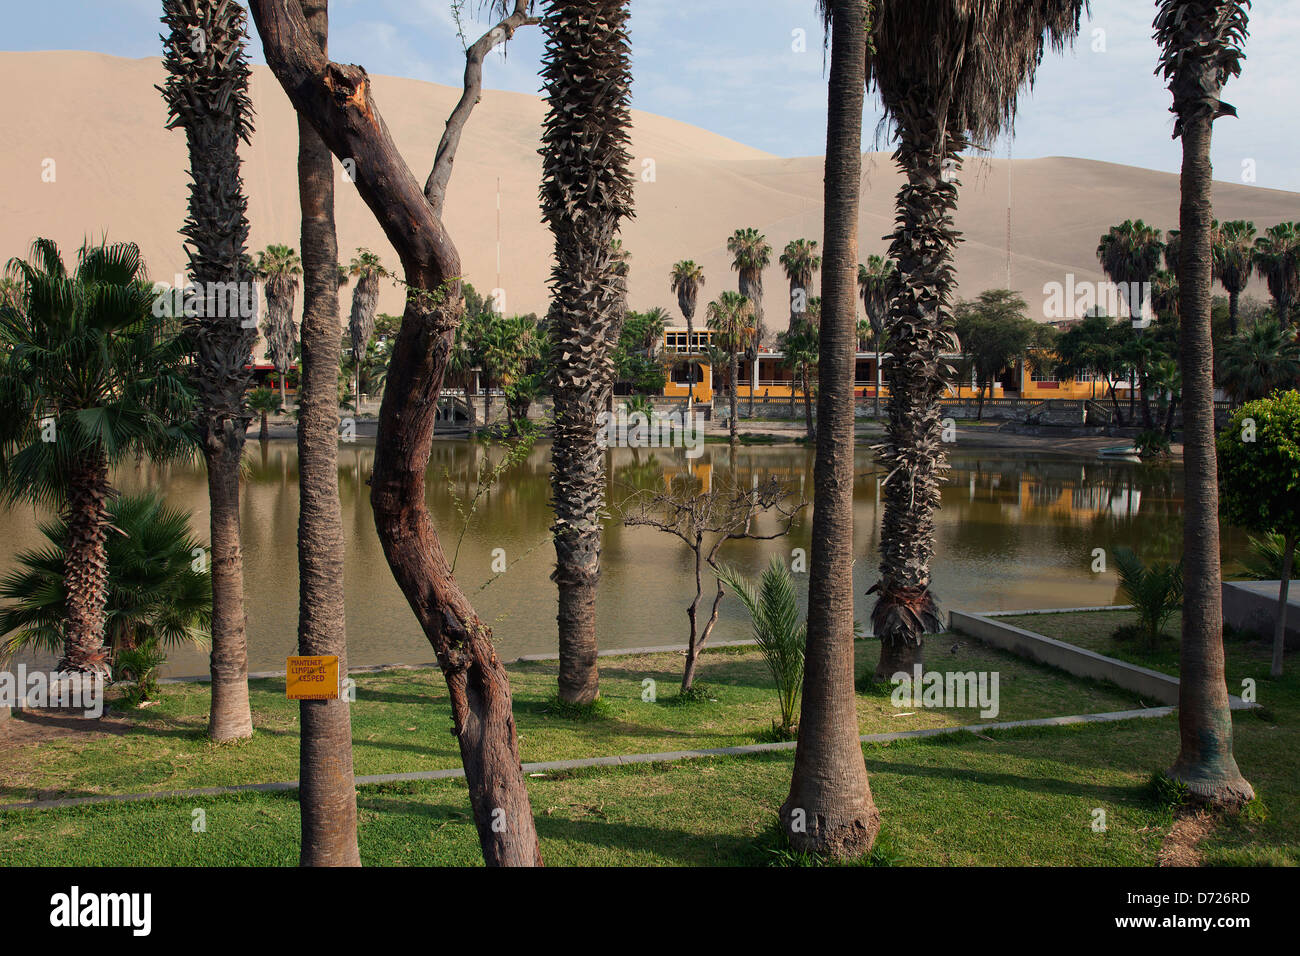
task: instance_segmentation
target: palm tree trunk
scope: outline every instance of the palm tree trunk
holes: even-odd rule
[[[802,368],[802,386],[804,394],[804,400],[806,435],[810,440],[815,438],[816,434],[812,409],[811,385],[809,371],[809,366],[805,363]]]
[[[344,598],[344,544],[338,483],[338,371],[341,353],[332,155],[307,119],[299,115],[299,179],[304,296],[301,329],[300,415],[297,432],[299,459],[299,522],[298,533],[299,599],[298,653],[305,656],[338,656],[340,680],[346,676],[347,650]],[[300,701],[300,774],[301,866],[359,866],[350,708],[347,698]],[[302,0],[303,13],[322,51],[327,51],[328,0]]]
[[[696,367],[694,360],[692,359],[694,346],[693,321],[693,314],[686,314],[685,318],[688,336],[687,340],[688,398],[688,408],[692,409],[693,415],[694,383]]]
[[[265,442],[269,440],[269,415],[264,409],[260,414],[259,442]]]
[[[1293,533],[1286,536],[1282,570],[1279,592],[1279,605],[1275,625],[1271,673],[1272,678],[1281,678],[1283,674],[1283,662],[1285,647],[1285,638],[1289,593],[1289,586],[1294,567],[1294,559],[1297,542],[1297,536]]]
[[[1238,332],[1239,304],[1240,290],[1229,290],[1229,314],[1230,336],[1236,336]]]
[[[108,530],[107,502],[111,494],[106,459],[102,452],[96,452],[92,458],[74,469],[67,478],[66,525],[64,575],[66,596],[65,611],[64,658],[59,664],[59,670],[105,673],[107,669],[105,654],[105,613],[108,577],[106,545]]]
[[[793,848],[840,858],[858,858],[869,853],[879,829],[880,815],[873,802],[861,748],[854,685],[853,506],[855,317],[858,219],[861,164],[861,128],[865,85],[866,11],[864,0],[837,0],[833,12],[825,187],[825,243],[822,269],[821,378],[815,472],[815,492],[804,683],[795,762],[789,794],[779,813],[783,828]]]
[[[729,425],[729,437],[731,444],[735,444],[738,439],[737,425],[738,409],[738,398],[737,393],[739,369],[739,353],[732,351],[731,356],[731,365],[730,369],[731,375],[729,403],[730,416]]]
[[[874,419],[879,421],[880,413],[880,397],[879,392],[881,380],[881,351],[877,345],[876,352],[875,381],[873,390],[874,396]]]
[[[228,434],[216,427],[209,427],[204,443],[210,505],[211,572],[212,592],[212,636],[210,658],[211,698],[208,734],[215,743],[249,738],[253,732],[247,675],[247,643],[240,519],[240,471],[243,447],[240,430],[236,425]]]
[[[1184,591],[1180,660],[1179,705],[1180,750],[1169,775],[1186,784],[1195,797],[1214,804],[1231,804],[1253,799],[1253,790],[1237,768],[1232,745],[1233,728],[1224,671],[1222,626],[1219,510],[1213,400],[1213,347],[1211,335],[1211,116],[1207,113],[1183,118],[1180,229],[1180,312],[1182,319],[1180,354],[1183,388],[1185,485],[1184,502]]]
[[[964,141],[960,129],[941,129],[934,118],[932,98],[918,88],[901,104],[900,143],[894,157],[907,178],[897,197],[897,225],[889,255],[898,262],[898,289],[889,310],[898,331],[889,378],[886,435],[879,457],[886,474],[880,541],[882,579],[867,593],[881,593],[872,612],[872,629],[882,646],[875,679],[887,680],[900,671],[909,673],[923,661],[923,634],[942,630],[940,611],[929,588],[934,547],[934,513],[940,502],[940,478],[946,467],[939,400],[949,383],[941,372],[941,353],[952,346],[952,256],[957,237],[950,224],[957,199],[957,184],[944,180],[945,161],[958,170]]]

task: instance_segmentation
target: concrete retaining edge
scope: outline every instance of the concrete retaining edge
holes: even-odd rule
[[[1075,676],[1106,681],[1119,687],[1172,706],[1178,703],[1179,681],[1176,677],[1100,654],[1090,650],[994,620],[994,616],[1008,616],[1032,613],[1062,613],[1058,612],[999,612],[992,614],[952,611],[949,615],[949,628],[975,638],[988,645],[1064,671]],[[1230,694],[1230,707],[1234,710],[1254,708],[1256,704],[1249,704]],[[1108,610],[1120,608],[1070,609],[1071,610]]]

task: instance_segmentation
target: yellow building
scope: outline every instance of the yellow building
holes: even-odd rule
[[[671,328],[664,331],[663,350],[666,358],[674,360],[663,393],[664,397],[682,399],[687,398],[692,374],[695,378],[694,396],[697,401],[711,402],[716,392],[726,392],[726,369],[712,369],[705,351],[712,338],[712,330],[696,329],[688,348],[686,328]],[[1054,372],[1041,372],[1028,362],[1019,362],[1017,368],[1007,370],[984,398],[1060,399],[1105,401],[1108,396],[1106,381],[1089,374],[1069,378]],[[755,398],[790,401],[792,390],[797,401],[802,399],[803,391],[790,369],[784,367],[784,353],[765,349],[754,362],[740,358],[737,397],[747,400],[753,388]],[[888,395],[874,352],[858,352],[856,356],[855,393],[859,399],[873,399],[878,391],[882,398]],[[951,387],[945,398],[978,398],[978,391],[972,379]],[[1127,379],[1115,383],[1118,399],[1127,402],[1129,387]],[[962,356],[950,353],[943,358],[956,365]]]

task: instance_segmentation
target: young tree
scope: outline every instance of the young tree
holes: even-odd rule
[[[812,408],[813,384],[819,361],[820,331],[807,317],[793,318],[790,329],[778,337],[784,353],[784,363],[792,372],[791,395],[791,407],[793,413],[795,380],[799,382],[804,396],[806,435],[809,440],[815,439],[816,431]]]
[[[217,742],[249,737],[253,730],[247,683],[247,644],[240,520],[240,469],[250,416],[244,402],[252,374],[252,353],[257,337],[255,273],[246,251],[249,229],[238,144],[250,141],[253,112],[248,87],[250,73],[246,52],[247,17],[240,6],[211,0],[163,0],[164,64],[168,76],[162,91],[168,108],[169,126],[185,129],[191,180],[187,220],[182,228],[191,277],[205,295],[191,330],[194,352],[193,379],[199,400],[198,431],[208,477],[212,563],[212,623],[210,736]],[[240,309],[222,308],[217,289],[237,283]],[[263,408],[261,438],[266,438],[268,420]]]
[[[551,336],[551,381],[555,411],[551,480],[555,521],[552,528],[556,557],[553,579],[559,590],[559,696],[568,703],[589,704],[598,696],[596,613],[605,487],[605,453],[598,441],[598,419],[612,385],[613,368],[610,353],[623,318],[625,291],[621,246],[614,244],[622,222],[633,214],[629,137],[630,55],[626,29],[627,0],[552,0],[545,19],[546,51],[542,72],[548,107],[542,135],[542,216],[555,238],[555,264],[551,274],[552,303],[547,317]]]
[[[1275,625],[1271,677],[1282,677],[1289,587],[1293,571],[1297,539],[1300,534],[1300,443],[1300,393],[1293,389],[1244,405],[1233,414],[1227,428],[1219,435],[1217,443],[1223,490],[1222,505],[1225,516],[1235,525],[1265,535],[1280,534],[1283,544],[1277,618]]]
[[[1004,369],[1015,365],[1027,355],[1035,340],[1037,324],[1027,316],[1028,305],[1021,296],[1009,289],[985,290],[973,301],[959,303],[955,310],[955,324],[963,355],[974,377],[979,393],[977,419],[981,418],[986,393],[992,389]]]
[[[951,299],[954,289],[953,252],[958,236],[953,227],[962,151],[970,144],[987,144],[1012,126],[1021,90],[1031,83],[1047,46],[1060,50],[1077,36],[1084,0],[990,0],[978,4],[933,0],[879,0],[875,7],[867,76],[879,91],[887,119],[895,126],[899,145],[893,155],[906,179],[898,194],[896,224],[888,255],[898,262],[898,284],[889,311],[888,422],[878,458],[886,474],[879,582],[868,592],[881,594],[872,612],[873,632],[883,643],[876,675],[882,680],[922,662],[923,634],[943,626],[930,584],[934,542],[934,512],[940,503],[939,481],[946,466],[939,399],[952,381],[952,371],[941,355],[953,348]]]
[[[163,461],[194,452],[194,436],[188,425],[196,403],[187,382],[188,343],[175,333],[175,321],[154,316],[155,297],[137,247],[128,243],[81,247],[75,269],[69,273],[53,240],[36,239],[29,260],[11,259],[7,269],[19,284],[18,303],[0,306],[0,498],[11,504],[22,501],[60,510],[66,523],[64,648],[59,670],[103,675],[109,664],[104,648],[107,589],[106,543],[109,532],[110,468],[139,454]]]
[[[258,253],[256,267],[258,277],[263,281],[266,300],[266,316],[262,325],[262,331],[267,343],[268,356],[277,373],[282,405],[287,405],[287,377],[293,367],[299,342],[298,329],[293,317],[294,305],[302,268],[301,260],[296,251],[289,246],[273,244]]]
[[[746,352],[746,362],[755,363],[765,335],[763,304],[763,271],[770,265],[772,248],[763,234],[753,227],[736,230],[727,241],[727,248],[732,257],[732,267],[738,274],[740,295],[748,299],[752,305],[753,319],[753,333]],[[751,381],[749,400],[749,417],[754,415],[754,395],[757,385],[757,381]],[[733,389],[739,380],[733,378]]]
[[[364,248],[359,247],[348,268],[348,275],[358,278],[352,296],[348,330],[354,366],[355,392],[359,403],[361,394],[361,368],[370,338],[374,330],[380,279],[390,276],[378,255]]]
[[[1295,388],[1300,378],[1300,341],[1294,329],[1284,327],[1271,319],[1253,323],[1249,328],[1230,339],[1223,351],[1220,374],[1221,384],[1236,401],[1242,402],[1265,398],[1275,390]]]
[[[797,319],[804,317],[807,311],[807,302],[812,292],[811,287],[816,272],[820,269],[821,256],[817,254],[818,241],[800,238],[788,242],[779,258],[779,262],[785,272],[790,285],[790,316],[788,327],[792,327]]]
[[[1174,137],[1182,139],[1179,276],[1183,394],[1185,483],[1183,527],[1184,596],[1181,639],[1179,697],[1180,751],[1169,773],[1199,799],[1212,804],[1232,804],[1253,799],[1253,790],[1239,771],[1232,750],[1232,721],[1224,674],[1222,627],[1218,484],[1215,454],[1211,306],[1213,260],[1210,146],[1214,119],[1236,112],[1219,98],[1226,81],[1239,74],[1247,30],[1246,2],[1239,0],[1161,0],[1154,26],[1161,57],[1159,68],[1173,95]]]
[[[702,267],[691,260],[681,260],[674,264],[670,277],[670,289],[678,296],[678,302],[687,326],[687,349],[689,376],[688,383],[688,406],[693,403],[696,365],[690,357],[695,352],[694,337],[694,320],[699,292],[706,282]]]
[[[1234,336],[1238,334],[1238,320],[1240,295],[1247,287],[1254,273],[1256,244],[1256,227],[1252,221],[1234,220],[1215,225],[1213,239],[1213,275],[1229,294],[1229,333]]]
[[[876,358],[876,368],[880,370],[882,346],[886,338],[886,322],[893,285],[897,279],[897,263],[882,256],[873,255],[868,257],[867,263],[858,265],[858,285],[872,336]],[[880,418],[880,387],[873,387],[874,401],[874,418]]]
[[[1255,263],[1258,270],[1265,278],[1274,301],[1278,323],[1284,327],[1290,327],[1294,308],[1300,299],[1300,222],[1281,222],[1270,228],[1256,240]]]
[[[771,540],[785,536],[805,503],[793,502],[790,488],[775,477],[755,487],[745,488],[736,483],[721,482],[708,491],[694,491],[688,479],[670,481],[666,488],[640,491],[628,497],[619,508],[625,526],[647,526],[678,536],[691,550],[694,557],[696,592],[687,612],[690,628],[681,692],[688,693],[692,688],[698,660],[714,629],[725,590],[718,559],[721,550],[727,542],[740,539]],[[715,574],[716,588],[709,616],[701,629],[698,617],[704,594],[704,571],[706,567]],[[771,516],[778,526],[774,532],[764,534],[755,529],[756,520]]]
[[[739,371],[739,357],[750,334],[753,304],[741,294],[727,290],[721,293],[718,299],[708,305],[706,312],[708,327],[714,332],[713,341],[717,348],[722,349],[728,355],[729,427],[730,442],[734,446],[738,440],[738,409],[737,390]]]
[[[1161,231],[1147,225],[1141,220],[1126,220],[1123,224],[1111,227],[1101,238],[1096,254],[1105,273],[1112,282],[1122,285],[1127,291],[1126,299],[1132,321],[1125,339],[1127,356],[1136,377],[1141,396],[1144,428],[1151,429],[1153,425],[1146,371],[1148,362],[1152,359],[1151,344],[1143,333],[1149,301],[1145,292],[1159,268],[1164,248]],[[1134,399],[1134,390],[1130,389],[1130,413]]]
[[[395,342],[380,417],[371,482],[371,500],[378,536],[392,571],[436,653],[448,686],[454,729],[459,744],[480,844],[488,865],[540,865],[541,857],[520,764],[508,677],[492,646],[491,631],[478,617],[450,571],[425,503],[425,482],[437,402],[462,305],[459,256],[441,218],[451,161],[468,117],[481,92],[483,59],[491,49],[529,22],[526,0],[517,0],[508,16],[468,48],[464,89],[440,142],[434,167],[423,191],[401,158],[373,99],[370,78],[362,68],[330,62],[312,37],[298,0],[249,0],[268,63],[298,112],[309,120],[336,157],[354,160],[357,189],[401,258],[408,292],[402,322]]]

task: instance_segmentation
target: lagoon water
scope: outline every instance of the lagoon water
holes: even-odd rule
[[[939,513],[933,589],[946,609],[997,610],[1104,605],[1119,601],[1112,561],[1106,573],[1093,573],[1094,549],[1128,545],[1146,559],[1175,557],[1181,547],[1182,467],[960,450],[953,453]],[[549,445],[540,445],[482,498],[460,544],[455,573],[484,620],[491,624],[502,658],[555,651],[556,591],[549,577],[555,559],[549,533]],[[280,670],[296,646],[297,592],[296,537],[298,493],[296,444],[288,441],[249,442],[242,512],[251,670]],[[684,643],[693,583],[692,555],[677,538],[650,528],[625,528],[613,517],[606,522],[597,627],[604,649]],[[430,662],[434,656],[388,569],[374,530],[366,482],[374,456],[373,441],[341,444],[338,461],[346,548],[346,596],[350,661],[356,665]],[[800,446],[741,446],[733,459],[727,446],[710,444],[700,458],[687,459],[682,449],[612,449],[609,453],[610,500],[690,472],[703,483],[751,482],[775,476],[790,482],[796,495],[812,496],[813,449]],[[450,558],[463,526],[455,501],[472,498],[480,464],[503,453],[471,442],[436,441],[428,473],[428,502]],[[858,619],[866,624],[874,598],[864,594],[877,578],[880,473],[868,448],[859,446],[855,487]],[[172,505],[189,511],[197,537],[207,539],[208,501],[202,464],[161,466],[146,462],[121,467],[113,480],[122,491],[161,487]],[[785,540],[731,542],[721,556],[751,574],[760,572],[772,555],[810,546],[810,515],[805,513]],[[15,552],[43,543],[32,508],[0,513],[0,574],[12,568]],[[748,620],[736,600],[724,600],[715,640],[748,638]],[[176,648],[165,672],[176,676],[205,673],[207,652]],[[1245,549],[1245,535],[1225,528],[1224,559],[1238,558]],[[491,568],[501,548],[510,570],[497,577]]]

